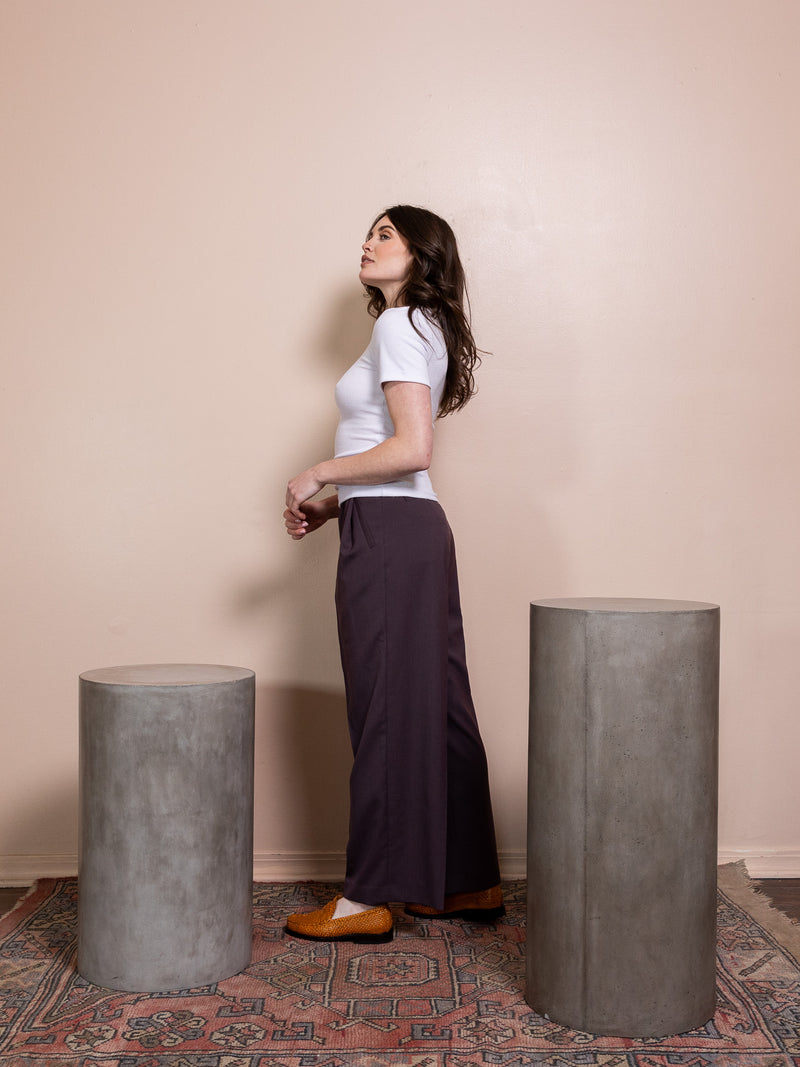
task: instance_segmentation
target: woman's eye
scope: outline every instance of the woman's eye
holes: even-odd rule
[[[379,238],[381,240],[386,240],[390,239],[390,235],[387,233],[382,233]]]

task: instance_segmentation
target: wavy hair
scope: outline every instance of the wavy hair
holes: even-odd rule
[[[474,372],[481,361],[471,330],[465,274],[460,260],[455,235],[447,222],[427,209],[408,205],[396,205],[380,213],[372,224],[371,231],[380,218],[388,216],[393,226],[406,242],[413,261],[409,275],[397,299],[398,305],[408,305],[409,318],[413,325],[413,311],[418,308],[442,330],[448,355],[448,366],[438,416],[443,417],[464,407],[476,391]],[[387,305],[381,289],[365,285],[369,297],[368,312],[376,318],[384,311]]]

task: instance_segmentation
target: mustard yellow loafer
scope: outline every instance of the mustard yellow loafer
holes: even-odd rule
[[[408,904],[405,909],[406,914],[416,917],[448,920],[460,918],[476,922],[490,922],[505,914],[501,886],[497,885],[489,889],[477,892],[452,894],[445,897],[444,907],[441,911],[427,906],[415,904]]]
[[[332,917],[341,894],[337,896],[322,908],[311,912],[293,914],[288,917],[285,928],[286,932],[293,936],[318,941],[343,941],[359,943],[391,942],[393,935],[393,920],[391,911],[387,906],[381,905],[356,914],[339,918]]]

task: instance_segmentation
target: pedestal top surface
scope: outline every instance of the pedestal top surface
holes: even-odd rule
[[[111,685],[150,686],[190,686],[216,684],[246,679],[255,675],[252,670],[233,666],[200,664],[142,664],[102,668],[88,671],[81,674],[80,679],[89,682]]]
[[[532,602],[532,606],[586,612],[627,613],[680,613],[718,610],[718,605],[704,602],[662,599],[630,598],[561,598],[538,600]]]

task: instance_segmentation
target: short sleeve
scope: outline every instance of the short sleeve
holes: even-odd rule
[[[390,381],[413,382],[431,386],[431,380],[429,363],[432,353],[430,345],[418,334],[409,320],[407,309],[397,308],[384,312],[376,322],[373,334],[380,385]]]

